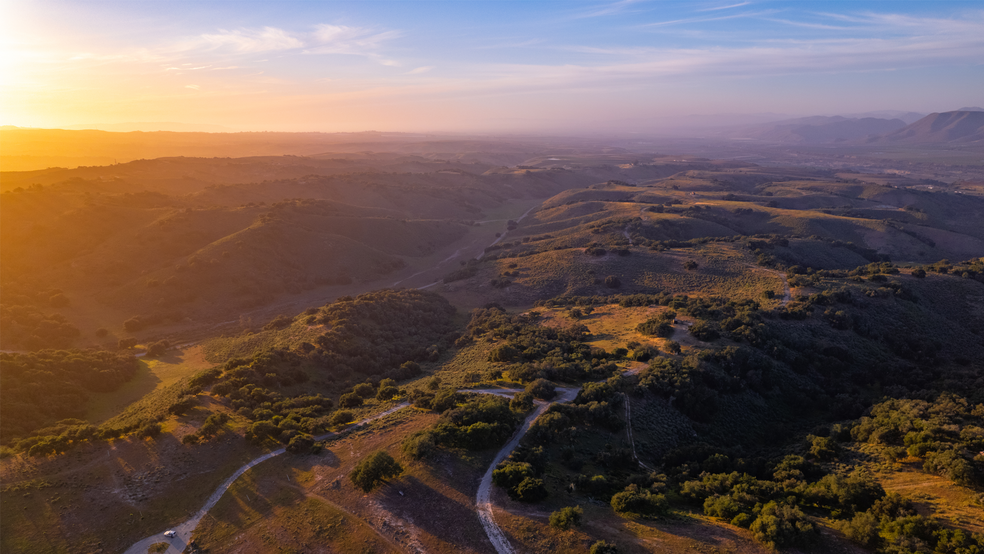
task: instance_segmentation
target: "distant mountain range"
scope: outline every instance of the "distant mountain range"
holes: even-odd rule
[[[966,108],[956,111],[931,114],[909,125],[878,137],[871,138],[866,142],[873,143],[929,144],[958,143],[964,144],[984,142],[984,111],[980,108]]]
[[[984,108],[968,107],[959,110],[922,116],[911,112],[873,112],[866,117],[820,116],[792,119],[728,130],[725,135],[732,138],[753,139],[769,142],[810,145],[851,144],[874,144],[887,143],[912,144],[975,143],[984,141]],[[883,113],[899,115],[892,118],[870,116]]]

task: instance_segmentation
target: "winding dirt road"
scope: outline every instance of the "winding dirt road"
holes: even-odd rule
[[[567,402],[574,399],[580,389],[557,388],[558,395],[551,403],[538,401],[536,409],[528,416],[510,441],[500,449],[482,478],[476,496],[476,504],[481,523],[493,546],[498,554],[513,554],[514,550],[502,529],[495,523],[492,503],[490,497],[492,474],[498,464],[502,462],[518,445],[520,441],[535,420],[555,402]],[[479,392],[507,396],[507,392],[514,394],[519,391],[501,390],[477,390],[461,392]]]
[[[179,554],[185,550],[194,532],[201,520],[218,502],[223,495],[240,476],[253,467],[267,460],[285,453],[285,448],[280,448],[252,460],[241,467],[237,471],[218,487],[214,493],[210,496],[203,507],[188,520],[172,528],[174,532],[174,537],[166,537],[163,532],[151,536],[139,541],[126,550],[124,554],[146,554],[151,546],[158,543],[165,543],[169,545],[163,554]],[[352,427],[358,427],[409,406],[408,402],[404,402],[390,409],[355,423]],[[314,438],[318,441],[333,437],[336,433],[327,433]]]

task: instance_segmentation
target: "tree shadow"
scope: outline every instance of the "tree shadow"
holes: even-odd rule
[[[397,516],[425,532],[465,551],[474,551],[495,553],[478,516],[474,504],[465,504],[449,497],[413,476],[406,476],[387,483],[376,494],[380,504]],[[509,539],[515,544],[521,543],[503,530]]]

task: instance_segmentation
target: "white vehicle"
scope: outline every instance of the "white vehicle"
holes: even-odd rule
[[[170,538],[174,537],[176,533],[172,530],[169,530],[164,533],[164,536]]]

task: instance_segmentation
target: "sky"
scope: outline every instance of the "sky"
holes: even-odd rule
[[[129,1],[121,2],[0,0],[0,125],[46,127],[133,122],[175,122],[217,125],[239,131],[560,132],[645,132],[662,126],[735,122],[813,115],[844,115],[886,110],[931,113],[984,105],[984,3],[980,1],[643,1],[359,1]]]

